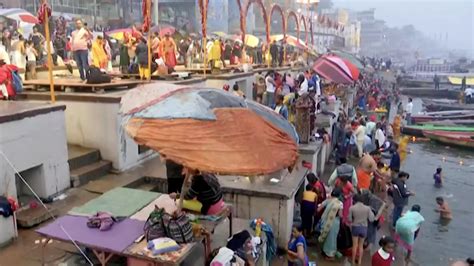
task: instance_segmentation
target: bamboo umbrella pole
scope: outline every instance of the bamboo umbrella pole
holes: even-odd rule
[[[47,46],[47,55],[48,71],[48,75],[50,86],[50,93],[51,103],[54,104],[56,100],[55,98],[54,83],[52,70],[53,66],[53,64],[51,52],[51,41],[49,25],[49,19],[47,10],[44,14],[45,35]]]
[[[206,76],[207,60],[207,41],[206,34],[203,34],[208,31],[204,28],[203,30],[202,28],[203,35],[202,48],[204,53],[203,54],[203,64],[204,68],[203,72],[205,78]],[[207,27],[207,2],[208,1],[204,0],[202,5],[203,7],[202,14],[204,22],[202,26],[203,27]]]
[[[148,61],[147,72],[148,70],[147,81],[150,82],[151,80],[151,64],[152,59],[151,42],[151,26],[150,24],[148,31],[147,41],[148,53]],[[146,4],[147,6],[147,18],[151,23],[151,0],[147,0]]]
[[[180,213],[182,209],[184,200],[184,196],[189,190],[192,177],[192,174],[190,170],[186,168],[186,172],[184,181],[182,187],[181,192],[179,196],[178,213]]]

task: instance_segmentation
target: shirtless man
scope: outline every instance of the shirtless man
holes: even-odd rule
[[[440,213],[440,218],[442,219],[446,219],[451,220],[452,218],[452,214],[448,204],[444,199],[443,197],[438,197],[437,196],[436,201],[438,205],[438,209],[435,210],[435,211]]]
[[[452,213],[447,202],[445,201],[443,197],[437,197],[436,200],[438,207],[435,211],[440,213],[440,223],[439,230],[440,232],[444,232],[449,231],[447,227],[453,217],[452,218]]]

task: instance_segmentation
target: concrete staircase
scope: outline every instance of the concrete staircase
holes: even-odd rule
[[[100,154],[99,150],[95,149],[81,147],[76,145],[68,145],[68,161],[70,168],[71,183],[71,187],[77,187],[85,184],[92,180],[97,179],[108,174],[112,167],[112,163],[110,161],[102,160]]]

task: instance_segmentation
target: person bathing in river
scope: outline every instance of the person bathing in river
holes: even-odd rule
[[[440,214],[439,232],[440,231],[447,231],[447,227],[453,217],[452,218],[452,213],[447,202],[445,201],[443,197],[438,197],[437,196],[436,201],[438,208],[434,210]]]
[[[438,188],[442,187],[443,181],[442,172],[442,168],[440,167],[439,166],[436,170],[436,172],[433,177],[434,179],[434,186]]]

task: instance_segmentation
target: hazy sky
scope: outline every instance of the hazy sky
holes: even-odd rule
[[[356,10],[362,10],[370,8],[376,8],[376,18],[385,20],[389,26],[401,26],[409,24],[413,24],[417,29],[423,32],[430,37],[437,36],[441,33],[444,41],[446,32],[448,32],[448,46],[454,48],[469,49],[473,55],[474,53],[474,0],[333,0],[335,7],[348,8]]]

